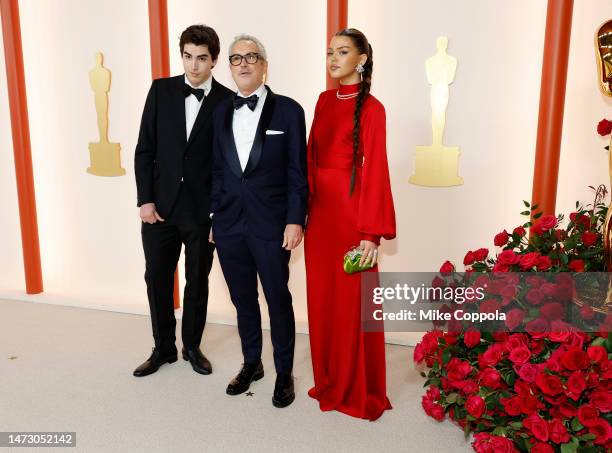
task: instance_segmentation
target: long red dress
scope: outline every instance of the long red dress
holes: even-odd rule
[[[308,314],[314,381],[314,387],[307,393],[318,400],[322,411],[336,410],[355,417],[374,420],[391,406],[386,394],[385,348],[383,332],[362,332],[360,299],[361,277],[360,273],[349,275],[343,271],[343,256],[352,247],[358,245],[364,239],[379,243],[381,238],[390,239],[395,237],[395,214],[390,185],[386,151],[386,124],[384,107],[375,97],[368,95],[362,107],[360,131],[360,151],[354,191],[349,197],[353,150],[353,118],[356,99],[337,99],[335,88],[321,93],[317,103],[308,146],[308,172],[310,191],[310,204],[305,237],[305,259],[307,279]],[[339,94],[356,93],[360,87],[356,85],[340,85]],[[377,272],[377,266],[369,271]]]

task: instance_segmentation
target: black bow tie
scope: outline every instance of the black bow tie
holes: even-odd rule
[[[252,95],[248,97],[243,97],[236,95],[234,98],[233,102],[235,110],[239,109],[240,108],[244,105],[246,104],[251,111],[254,111],[256,107],[258,100],[259,99],[257,95]]]
[[[187,84],[185,84],[184,89],[185,98],[192,94],[200,101],[204,98],[204,89],[198,89],[194,88]]]

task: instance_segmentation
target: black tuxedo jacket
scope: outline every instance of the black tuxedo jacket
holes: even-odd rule
[[[236,234],[241,231],[242,221],[246,221],[250,233],[265,240],[282,240],[286,224],[304,225],[307,209],[308,186],[307,181],[306,138],[304,112],[301,106],[290,98],[275,94],[267,87],[268,91],[257,128],[255,138],[246,167],[242,171],[235,143],[232,126],[234,111],[232,99],[222,102],[215,111],[213,121],[215,132],[213,151],[213,174],[212,191],[213,233],[215,238]]]
[[[220,102],[233,96],[234,92],[219,83],[213,78],[210,92],[203,101],[188,140],[186,134],[184,75],[154,80],[149,91],[143,112],[134,163],[137,191],[137,206],[151,202],[155,203],[158,212],[163,219],[169,214],[178,195],[181,182],[193,201],[197,222],[203,224],[209,222],[212,161],[212,145],[213,141],[212,112]]]

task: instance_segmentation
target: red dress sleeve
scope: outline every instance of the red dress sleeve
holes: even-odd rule
[[[388,240],[396,237],[396,224],[395,213],[390,181],[386,149],[386,117],[384,107],[380,102],[372,98],[368,109],[364,109],[361,125],[364,157],[359,204],[358,227],[362,240],[369,240],[379,245],[381,236]]]
[[[323,100],[324,91],[319,96],[315,108],[313,119],[310,130],[307,146],[307,173],[309,193],[309,201],[308,205],[310,206],[310,202],[314,193],[314,179],[315,181],[314,173],[316,165],[316,153],[314,139],[314,133]]]

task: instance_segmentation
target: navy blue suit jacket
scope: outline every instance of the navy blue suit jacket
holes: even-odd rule
[[[284,230],[287,224],[305,225],[308,195],[305,121],[303,108],[291,98],[275,94],[266,86],[268,90],[247,165],[242,171],[234,139],[232,125],[234,110],[232,98],[224,100],[215,110],[213,117],[214,134],[213,151],[213,172],[211,202],[211,210],[214,214],[213,221],[213,234],[215,238],[242,233],[245,220],[249,232],[262,239],[282,241]],[[267,130],[282,131],[282,134],[266,134]]]

